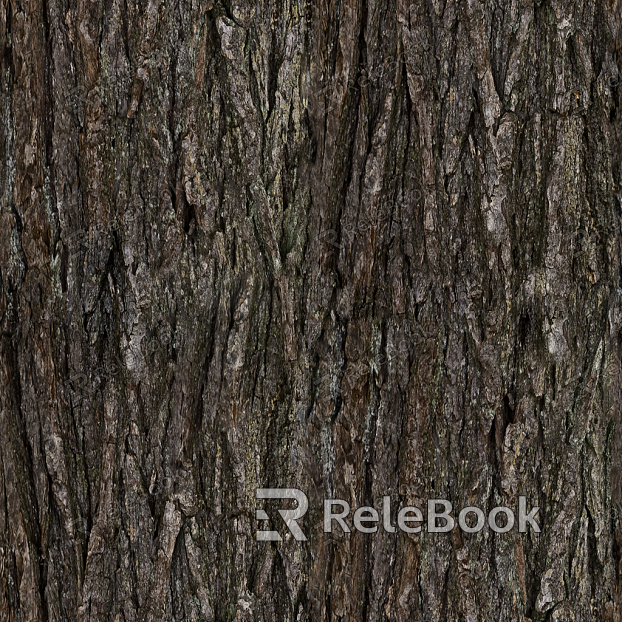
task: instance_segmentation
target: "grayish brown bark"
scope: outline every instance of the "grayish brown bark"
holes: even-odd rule
[[[296,620],[621,622],[622,292],[620,279],[622,6],[619,0],[509,0],[324,2],[175,0],[170,1],[4,0],[0,3],[0,315],[0,621]],[[539,507],[540,532],[421,534],[323,534],[322,500],[329,496],[379,508],[386,493],[397,507],[441,497],[462,506],[516,506],[520,494]],[[255,542],[256,488],[298,486],[308,494],[311,508],[301,523],[310,541]]]

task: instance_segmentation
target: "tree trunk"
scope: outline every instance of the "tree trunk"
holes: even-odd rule
[[[622,3],[618,0],[523,0],[504,3],[371,0],[363,3],[220,0],[171,1],[0,0],[0,277],[0,621],[400,621],[617,622],[622,621],[622,232]],[[390,497],[392,526],[400,508],[447,499],[457,524],[461,507],[511,507],[519,520],[519,497],[540,510],[526,529],[465,531],[407,533],[401,529],[362,533],[352,527],[355,508],[373,505],[382,517],[383,497]],[[277,511],[297,504],[257,499],[259,488],[297,488],[308,497],[309,509],[297,523],[308,540],[294,539]],[[325,498],[347,501],[350,532],[323,529]],[[257,531],[276,530],[282,541],[259,541]]]

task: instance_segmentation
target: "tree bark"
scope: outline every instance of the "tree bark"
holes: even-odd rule
[[[412,621],[622,621],[622,292],[620,255],[622,198],[622,5],[620,0],[514,0],[504,3],[385,0],[323,2],[187,0],[172,1],[2,0],[0,4],[0,315],[0,621]],[[519,495],[538,508],[536,530],[431,533],[323,531],[323,499],[336,498],[381,511],[384,496],[390,496],[393,525],[399,508],[445,498],[453,507],[518,508]],[[309,510],[299,523],[308,541],[291,538],[273,503],[257,501],[257,488],[300,488],[309,498]],[[262,507],[283,541],[256,541]]]

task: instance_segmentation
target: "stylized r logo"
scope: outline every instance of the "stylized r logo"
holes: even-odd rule
[[[307,541],[306,537],[298,525],[296,521],[304,516],[308,508],[308,500],[305,494],[299,489],[276,489],[268,488],[266,489],[256,489],[256,495],[257,499],[295,499],[298,503],[298,507],[291,510],[278,510],[286,525],[297,541]],[[264,530],[257,530],[256,537],[256,541],[282,541],[280,534],[276,531]],[[268,514],[263,509],[256,509],[256,520],[269,520]]]

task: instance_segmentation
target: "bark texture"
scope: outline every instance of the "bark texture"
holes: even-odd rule
[[[204,621],[620,622],[622,618],[622,291],[620,254],[622,197],[622,3],[618,0],[354,0],[137,0],[0,0],[0,621]],[[460,507],[516,506],[520,494],[539,507],[540,532],[423,534],[323,534],[322,501],[331,496],[378,508],[388,494],[395,508],[441,497]],[[256,488],[291,486],[305,490],[311,507],[300,523],[309,541],[255,542]]]

